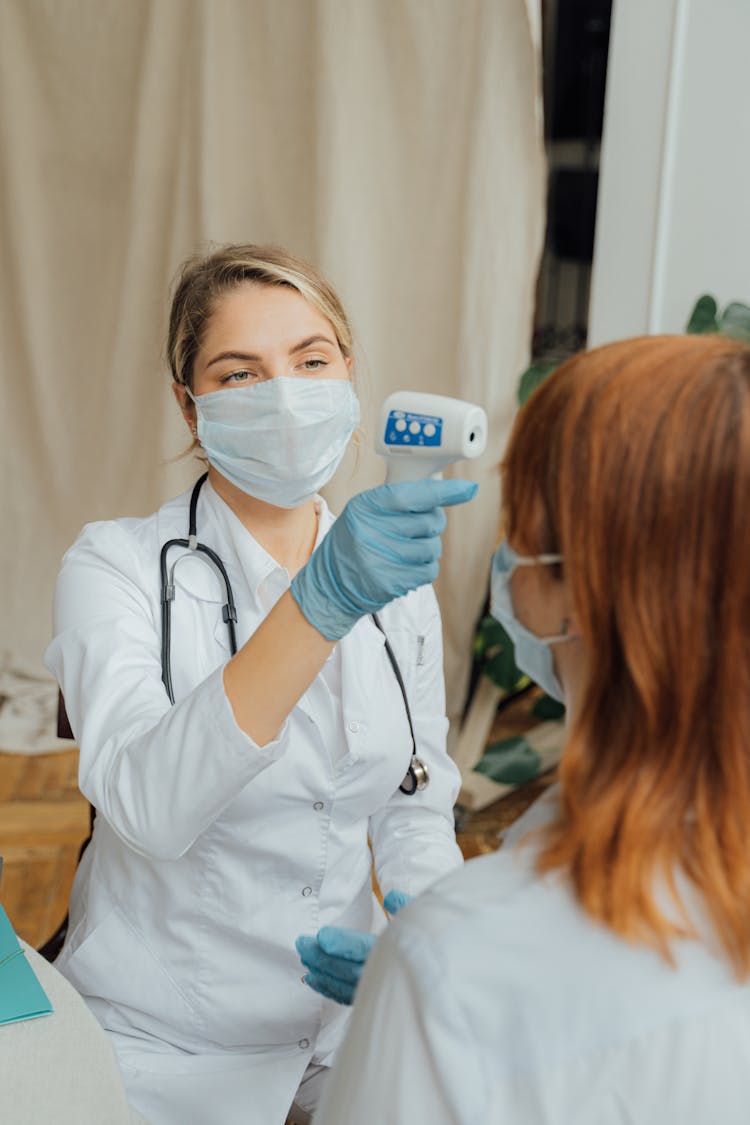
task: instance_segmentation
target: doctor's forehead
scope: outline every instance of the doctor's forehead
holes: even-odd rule
[[[337,346],[336,334],[330,321],[295,289],[280,285],[263,285],[256,282],[247,282],[228,290],[218,298],[206,325],[200,350],[201,360],[219,343],[233,342],[255,350],[285,346],[291,349],[308,337],[319,337],[321,341]]]

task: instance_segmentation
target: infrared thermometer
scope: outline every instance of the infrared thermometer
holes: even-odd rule
[[[446,396],[410,391],[399,391],[390,395],[381,407],[375,444],[376,452],[386,459],[387,470],[386,483],[441,477],[444,466],[464,459],[475,459],[485,451],[487,436],[487,418],[484,410],[479,406]]]

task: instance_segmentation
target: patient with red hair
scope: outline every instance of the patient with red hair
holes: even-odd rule
[[[403,910],[378,942],[358,988],[352,1023],[315,1125],[369,1121],[394,1125],[707,1125],[745,1125],[750,1118],[750,348],[718,336],[663,337],[630,339],[582,353],[561,366],[535,392],[516,420],[503,465],[503,541],[492,562],[492,610],[514,638],[518,665],[566,704],[566,730],[558,784],[516,827],[513,841],[445,877]]]

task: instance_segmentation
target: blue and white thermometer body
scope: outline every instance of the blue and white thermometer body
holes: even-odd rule
[[[382,405],[375,444],[376,452],[385,458],[387,466],[386,483],[441,477],[444,466],[460,460],[477,458],[485,451],[487,436],[487,418],[484,410],[479,406],[445,396],[409,391],[399,391],[390,395]]]

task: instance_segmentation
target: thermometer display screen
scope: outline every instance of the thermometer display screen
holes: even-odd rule
[[[387,418],[384,441],[386,445],[405,448],[412,447],[440,447],[442,438],[442,429],[443,419],[438,416],[433,416],[401,410],[391,410]]]

